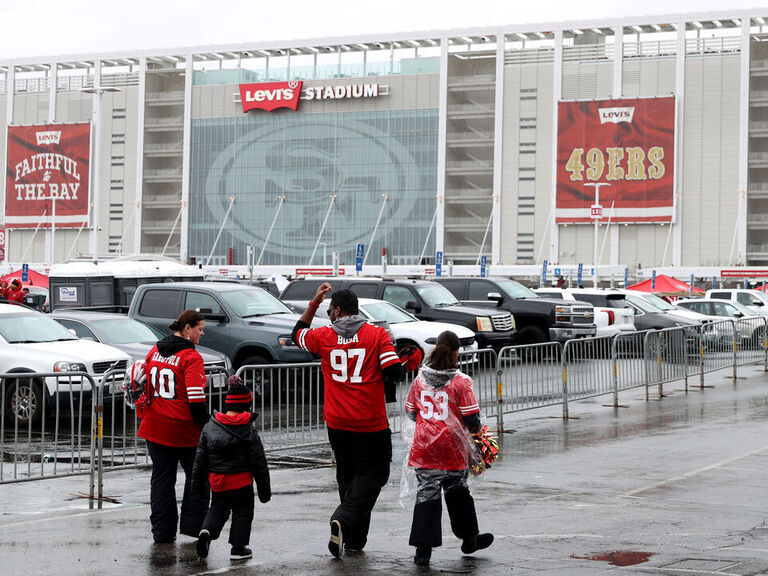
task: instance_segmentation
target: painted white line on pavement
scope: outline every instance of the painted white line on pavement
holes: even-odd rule
[[[732,458],[676,476],[657,482],[647,486],[630,491],[622,495],[624,497],[633,497],[644,492],[648,491],[689,478],[710,470],[721,467],[744,458],[752,456],[768,450],[768,445],[756,450],[748,452]]]

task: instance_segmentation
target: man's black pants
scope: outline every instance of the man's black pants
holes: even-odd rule
[[[229,543],[234,547],[248,546],[254,514],[254,489],[252,483],[247,486],[237,489],[218,492],[212,492],[211,505],[201,528],[208,530],[213,540],[218,539],[231,511],[232,517],[229,538]]]
[[[175,541],[177,524],[179,520],[175,488],[179,463],[185,474],[185,482],[181,508],[179,532],[186,535],[197,537],[208,509],[209,491],[207,484],[204,489],[193,490],[191,479],[196,447],[173,447],[147,441],[147,447],[153,463],[150,494],[152,534],[156,543]]]
[[[474,502],[466,482],[467,471],[449,471],[429,469],[416,469],[418,489],[409,542],[411,546],[439,547],[442,543],[442,531],[441,526],[442,504],[441,492],[443,493],[448,511],[452,530],[459,539],[475,538],[479,532]]]
[[[389,478],[392,453],[391,432],[389,428],[374,432],[355,432],[328,428],[328,437],[335,454],[337,469],[336,475],[341,503],[331,516],[331,521],[337,520],[341,523],[345,546],[355,549],[362,549],[367,542],[371,513],[381,490]]]

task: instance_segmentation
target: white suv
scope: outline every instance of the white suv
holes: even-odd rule
[[[749,289],[709,289],[704,296],[707,299],[727,300],[732,302],[736,302],[763,316],[768,316],[768,294],[761,291]]]
[[[625,301],[625,296],[617,291],[597,289],[574,288],[551,288],[547,287],[533,290],[539,295],[550,298],[559,298],[565,300],[589,302],[594,308],[596,331],[596,336],[611,336],[623,332],[635,331],[634,318],[634,311]]]
[[[0,303],[0,373],[48,373],[85,372],[92,375],[98,385],[103,374],[112,368],[125,370],[130,359],[127,354],[105,344],[79,339],[62,326],[46,315],[24,307]],[[72,395],[91,388],[90,384],[76,377],[68,378],[55,377],[37,378],[22,378],[6,379],[3,387],[0,379],[0,387],[4,392],[2,403],[7,421],[17,420],[20,425],[28,425],[30,419],[34,425],[42,419],[44,403],[53,408],[59,395],[60,406],[69,407]]]

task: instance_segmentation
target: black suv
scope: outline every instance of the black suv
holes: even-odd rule
[[[514,315],[518,331],[517,344],[531,344],[552,341],[564,342],[568,339],[593,336],[596,332],[593,306],[585,302],[572,302],[541,297],[521,284],[513,280],[501,278],[453,277],[440,277],[435,280],[445,287],[460,301],[473,306],[496,308],[509,311]]]
[[[468,328],[476,333],[476,338],[479,348],[491,347],[497,350],[505,346],[512,345],[516,333],[514,316],[504,310],[491,311],[487,309],[463,305],[445,288],[434,282],[422,280],[379,278],[336,278],[325,279],[314,278],[293,280],[281,293],[281,300],[288,302],[300,302],[305,303],[315,295],[318,286],[324,282],[330,283],[334,290],[348,289],[361,298],[373,298],[387,301],[409,311],[421,320],[454,323]]]

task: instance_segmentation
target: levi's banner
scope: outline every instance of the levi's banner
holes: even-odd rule
[[[622,222],[672,222],[674,213],[674,161],[675,97],[566,102],[558,103],[558,125],[556,219],[558,223]],[[595,203],[597,187],[602,214],[595,218],[592,208]]]
[[[287,82],[280,82],[249,84],[239,84],[243,113],[253,109],[261,109],[269,111],[284,107],[296,111],[302,88],[302,81],[291,81]]]
[[[89,209],[89,173],[90,123],[70,124],[51,124],[31,126],[8,126],[5,218],[6,228],[50,228],[55,211],[55,228],[79,227],[88,223]]]

